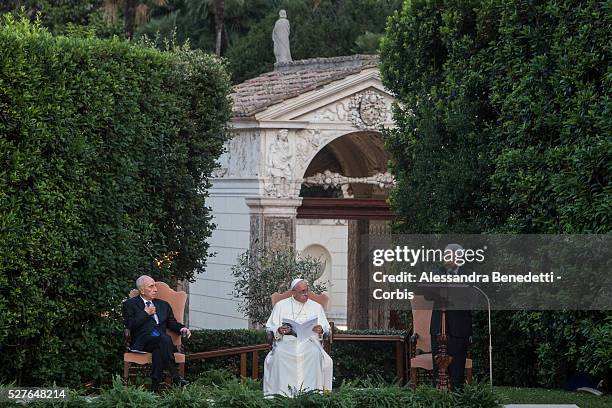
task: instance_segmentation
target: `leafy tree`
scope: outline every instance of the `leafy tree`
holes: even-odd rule
[[[273,54],[272,31],[280,9],[285,9],[291,24],[290,41],[293,60],[318,57],[329,57],[353,54],[359,52],[373,52],[371,33],[382,33],[387,17],[400,8],[402,0],[323,0],[314,2],[306,0],[282,0],[278,5],[252,27],[248,36],[243,36],[229,48],[226,55],[229,60],[234,82],[240,82],[264,72],[272,70],[275,59]]]
[[[53,33],[60,33],[64,31],[67,25],[71,24],[81,26],[89,24],[92,13],[101,7],[103,0],[72,0],[68,2],[64,0],[5,0],[0,3],[0,14],[12,12],[13,13],[18,13],[22,12],[33,21],[39,14],[41,23]]]
[[[246,252],[239,257],[237,264],[231,271],[236,279],[233,293],[235,297],[242,299],[238,309],[246,314],[253,324],[262,325],[267,321],[272,309],[270,299],[271,293],[288,291],[291,281],[297,277],[303,278],[309,281],[311,290],[317,293],[323,292],[327,286],[327,282],[314,282],[323,275],[324,267],[320,260],[310,257],[298,257],[294,252],[275,252],[263,251],[257,253],[255,257],[252,252]]]
[[[451,232],[464,233],[496,232],[515,233],[609,233],[612,229],[612,150],[610,104],[611,77],[609,71],[612,18],[605,3],[592,1],[578,3],[562,0],[498,1],[413,0],[389,20],[381,49],[381,70],[385,85],[396,94],[398,103],[393,110],[397,128],[387,132],[387,146],[394,157],[393,168],[398,184],[390,199],[397,215],[396,230],[411,233]],[[607,343],[592,349],[593,341],[610,335],[609,312],[551,311],[534,312],[496,313],[499,330],[510,321],[513,329],[499,338],[520,338],[503,355],[512,355],[520,349],[524,355],[534,355],[533,365],[524,367],[525,376],[516,376],[534,384],[561,385],[569,373],[579,370],[610,379],[612,361],[595,362],[592,354],[608,358]],[[498,378],[510,362],[501,362]]]
[[[201,49],[212,52],[216,51],[216,10],[215,3],[211,0],[201,1],[175,0],[167,5],[169,12],[165,13],[153,14],[149,22],[137,29],[137,36],[147,35],[152,38],[160,35],[163,40],[175,36],[179,43],[189,42],[193,48]],[[246,35],[253,24],[264,16],[274,7],[275,0],[225,0],[223,11],[223,27],[221,41],[221,55],[239,38]]]

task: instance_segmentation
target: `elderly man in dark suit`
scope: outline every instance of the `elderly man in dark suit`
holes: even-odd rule
[[[464,383],[464,376],[467,351],[471,340],[472,332],[472,318],[471,311],[467,310],[447,310],[446,315],[446,332],[448,341],[447,346],[448,354],[453,358],[448,368],[449,377],[452,388],[459,391],[463,389]],[[430,327],[431,342],[433,363],[433,385],[436,386],[438,379],[438,372],[435,357],[438,353],[438,336],[441,332],[441,305],[437,300],[434,304],[431,318]],[[450,259],[438,270],[438,274],[449,275],[460,275],[464,273],[464,267],[456,265],[458,252],[463,254],[464,248],[457,244],[448,244],[444,251],[452,251],[454,256]]]
[[[178,374],[174,357],[174,345],[171,337],[166,334],[166,328],[176,333],[191,336],[190,330],[175,319],[171,306],[166,302],[160,299],[156,299],[157,289],[155,281],[149,276],[143,275],[137,279],[136,286],[141,294],[123,302],[123,316],[125,326],[130,330],[131,340],[130,349],[152,353],[152,371],[151,376],[152,380],[151,391],[157,391],[162,378],[162,373],[164,368],[168,369],[172,375],[174,384],[179,385],[186,385],[190,383],[180,376]]]

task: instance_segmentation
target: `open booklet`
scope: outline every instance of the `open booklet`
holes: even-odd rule
[[[293,329],[291,334],[296,336],[298,341],[305,340],[312,336],[317,334],[313,330],[314,326],[318,324],[318,319],[319,318],[315,317],[301,323],[298,323],[290,319],[282,318],[282,324],[288,325]]]

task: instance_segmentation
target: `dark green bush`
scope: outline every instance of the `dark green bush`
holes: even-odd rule
[[[220,330],[208,330],[194,330],[192,335],[188,342],[185,343],[185,349],[186,353],[190,353],[217,350],[221,349],[261,344],[266,342],[266,336],[263,330],[234,329]],[[229,357],[222,357],[211,359],[204,361],[192,361],[187,364],[187,374],[189,378],[196,378],[202,373],[206,371],[218,369],[223,369],[236,375],[240,374],[240,356],[233,356]],[[268,352],[264,352],[259,355],[260,376],[263,372],[263,360]],[[251,360],[249,356],[248,363],[249,366],[247,372],[251,373]]]
[[[395,110],[396,129],[387,133],[387,146],[395,157],[395,172],[399,182],[392,198],[403,231],[415,233],[449,232],[570,233],[609,233],[612,229],[612,213],[610,209],[612,154],[610,103],[609,45],[612,40],[610,14],[605,2],[588,1],[579,4],[569,0],[513,1],[419,1],[406,2],[402,11],[390,19],[381,51],[381,69],[386,86],[396,94],[402,105]]]
[[[122,407],[129,408],[139,408],[145,406],[152,407],[156,405],[159,398],[154,394],[142,388],[130,387],[124,386],[121,378],[116,377],[113,381],[113,386],[109,389],[103,392],[95,401],[95,407],[100,408]]]
[[[338,387],[343,381],[361,379],[365,378],[382,379],[388,383],[394,382],[396,370],[395,347],[394,343],[348,342],[339,341],[333,343],[331,356],[334,361],[334,385]],[[266,343],[265,331],[261,330],[231,330],[194,330],[191,338],[186,344],[186,352],[190,353]],[[205,371],[217,369],[225,369],[237,376],[240,371],[240,356],[214,358],[201,362],[190,362],[187,366],[189,378],[196,378]],[[368,330],[337,331],[343,334],[391,334],[408,335],[403,331]],[[263,362],[268,352],[260,352],[259,374],[263,376]],[[249,356],[247,372],[251,372],[251,361]]]
[[[192,387],[175,387],[164,394],[162,400],[156,406],[160,408],[207,408],[212,406],[209,402],[209,397],[205,391],[205,388],[194,386]]]
[[[222,65],[213,57],[182,49],[164,53],[118,40],[104,41],[90,38],[54,37],[44,29],[23,21],[14,21],[6,17],[0,28],[0,381],[39,386],[56,381],[62,385],[73,385],[93,379],[110,379],[110,374],[119,372],[122,348],[120,305],[139,274],[147,273],[164,282],[190,278],[204,266],[212,225],[205,201],[208,177],[222,149],[230,113],[228,77]],[[154,260],[168,253],[177,253],[172,263],[154,267]]]
[[[396,352],[395,343],[389,342],[353,342],[339,341],[333,343],[331,356],[334,360],[334,376],[335,380],[334,385],[339,385],[342,381],[363,379],[369,377],[375,379],[383,379],[388,383],[395,381],[396,369]],[[349,330],[347,331],[340,331],[337,333],[350,334],[356,334],[397,335],[408,336],[408,332],[392,330]]]

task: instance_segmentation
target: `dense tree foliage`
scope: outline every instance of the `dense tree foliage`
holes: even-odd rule
[[[210,52],[215,51],[215,9],[212,1],[197,2],[185,0],[168,1],[167,12],[160,10],[151,16],[149,23],[138,28],[138,35],[146,35],[150,37],[160,36],[165,39],[175,36],[179,43],[189,41],[192,48],[200,49]],[[271,12],[277,4],[278,0],[225,0],[224,21],[225,26],[222,51],[223,55],[228,47],[232,47],[239,39],[247,34],[251,26]]]
[[[275,60],[272,44],[272,31],[280,9],[285,9],[291,25],[291,53],[294,60],[319,57],[329,57],[362,53],[375,53],[378,45],[376,33],[383,33],[387,17],[400,8],[402,0],[323,0],[314,2],[305,0],[282,0],[277,7],[251,28],[248,34],[235,43],[227,52],[234,81],[239,82],[272,69]]]
[[[0,13],[15,12],[24,12],[32,21],[39,14],[41,23],[51,31],[55,33],[64,31],[68,25],[72,24],[77,25],[89,25],[92,21],[92,16],[103,5],[103,0],[73,0],[69,1],[61,0],[5,0],[0,3]]]
[[[273,54],[272,31],[280,9],[286,9],[291,26],[291,43],[293,59],[324,57],[376,52],[388,16],[401,7],[401,0],[224,0],[224,26],[221,53],[229,59],[234,82],[239,82],[272,69],[275,59]],[[155,40],[157,45],[163,48],[166,42],[189,43],[192,48],[215,52],[215,25],[216,9],[214,0],[193,1],[185,0],[133,0],[134,4],[144,4],[143,15],[136,16],[135,38],[146,36]],[[101,38],[109,38],[115,35],[125,37],[125,9],[120,1],[78,0],[72,9],[61,0],[27,0],[23,2],[10,1],[0,8],[0,12],[15,11],[23,5],[25,13],[33,19],[38,11],[42,24],[57,34],[89,32]],[[113,4],[115,8],[109,8],[108,4]]]
[[[612,229],[612,137],[610,54],[612,41],[612,17],[604,1],[573,2],[568,0],[498,1],[413,0],[390,19],[381,51],[383,83],[398,96],[395,111],[396,129],[387,133],[387,146],[395,158],[394,171],[399,185],[390,198],[398,216],[397,231],[414,233],[448,232],[469,233],[492,232],[523,233],[610,233]],[[497,378],[507,372],[532,383],[561,385],[570,372],[580,371],[611,378],[610,342],[599,340],[612,337],[609,312],[527,312],[497,313],[495,324],[501,350]],[[512,354],[518,361],[533,363],[512,368]]]
[[[272,69],[275,59],[273,54],[272,31],[280,9],[286,9],[291,25],[291,52],[294,60],[308,58],[347,55],[358,53],[375,53],[388,16],[401,7],[402,0],[259,0],[253,1],[234,0],[225,2],[226,39],[223,55],[229,59],[233,81],[237,83]],[[199,3],[178,0],[173,3],[172,10],[169,14],[154,18],[138,32],[153,37],[159,34],[165,39],[175,35],[179,42],[190,41],[193,47],[213,51],[215,42],[214,7],[208,2]]]
[[[23,384],[76,384],[118,371],[121,354],[121,321],[118,317],[119,305],[139,274],[147,273],[160,280],[190,279],[204,267],[212,225],[206,201],[209,175],[226,139],[226,126],[229,119],[229,78],[219,61],[202,53],[178,49],[168,53],[123,42],[73,37],[54,37],[41,27],[6,19],[0,29],[0,249],[0,382],[18,381]]]
[[[521,233],[608,233],[612,228],[612,184],[610,180],[612,161],[610,101],[611,78],[609,70],[612,18],[603,3],[562,1],[463,2],[441,1],[414,1],[391,19],[382,51],[382,72],[387,86],[396,93],[401,104],[396,111],[397,130],[389,133],[388,146],[397,159],[396,171],[401,187],[396,190],[393,201],[400,215],[400,229],[413,232],[454,231],[462,232],[499,231]]]

